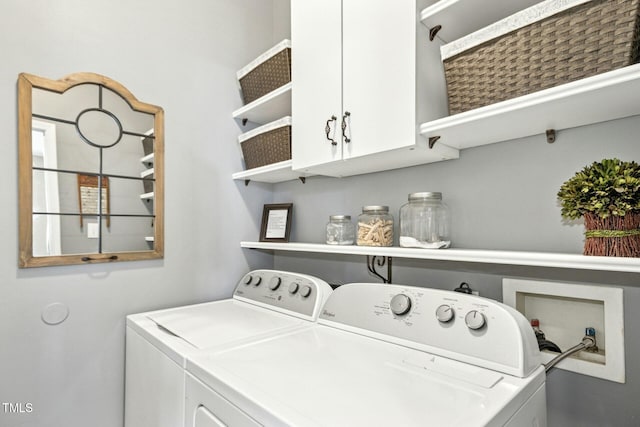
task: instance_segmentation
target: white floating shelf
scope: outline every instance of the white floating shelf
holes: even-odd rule
[[[441,0],[422,10],[421,15],[421,21],[427,28],[431,29],[438,25],[443,26],[436,36],[445,42],[450,42],[475,31],[542,1],[540,0],[511,0],[507,1],[501,0]]]
[[[154,197],[154,192],[148,192],[150,193],[145,193],[140,195],[140,198],[144,200],[153,199]]]
[[[148,178],[153,177],[154,172],[154,168],[150,168],[140,173],[141,178]]]
[[[560,130],[632,116],[640,114],[640,103],[637,98],[640,91],[640,63],[623,68],[512,99],[425,123],[420,126],[420,133],[427,138],[439,136],[438,142],[453,148],[462,149],[510,140],[543,133],[549,129]]]
[[[145,138],[154,134],[154,129],[152,128],[143,133],[146,136],[142,136],[141,139],[142,140],[146,139]]]
[[[265,124],[280,118],[291,115],[291,94],[292,82],[287,84],[242,107],[232,113],[233,119],[246,119],[254,123]]]
[[[393,247],[378,247],[346,246],[303,243],[278,243],[242,241],[240,246],[244,248],[298,252],[322,253],[352,255],[369,255],[416,259],[513,265],[607,271],[640,273],[640,259],[636,258],[608,257],[600,257],[571,254],[534,252],[464,249],[453,249],[435,250]]]
[[[154,159],[154,153],[151,153],[141,158],[140,161],[142,163],[153,163]]]
[[[272,164],[235,173],[231,176],[235,180],[248,180],[260,182],[273,183],[288,181],[297,179],[301,177],[312,176],[301,172],[295,172],[291,170],[292,160],[284,161]]]

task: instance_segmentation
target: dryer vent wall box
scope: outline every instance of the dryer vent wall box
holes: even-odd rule
[[[621,383],[625,383],[623,290],[615,287],[515,279],[504,279],[503,280],[503,302],[521,312],[529,320],[538,318],[546,339],[556,344],[564,351],[581,342],[587,327],[595,328],[598,352],[581,351],[560,362],[556,367],[575,372]],[[558,354],[545,350],[541,353],[545,364]]]

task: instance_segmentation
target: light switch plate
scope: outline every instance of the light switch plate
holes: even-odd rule
[[[99,236],[99,230],[98,223],[87,223],[87,238],[92,239],[97,239]]]

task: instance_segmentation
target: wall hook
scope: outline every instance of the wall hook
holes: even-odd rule
[[[547,131],[546,129],[546,134],[547,142],[550,144],[554,143],[556,139],[556,131],[553,129],[548,129]]]

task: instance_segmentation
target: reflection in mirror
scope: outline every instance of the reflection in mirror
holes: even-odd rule
[[[33,161],[32,166],[50,169],[57,169],[57,155],[55,125],[39,121],[33,119],[32,133]],[[60,217],[55,215],[33,217],[33,232],[34,240],[33,252],[34,256],[61,255]],[[58,177],[56,173],[42,173],[36,174],[34,168],[33,185],[33,211],[60,212]]]
[[[122,85],[106,77],[90,73],[77,73],[56,81],[22,73],[19,78],[20,260],[21,267],[160,258],[163,254],[163,113],[162,108],[140,102]]]

